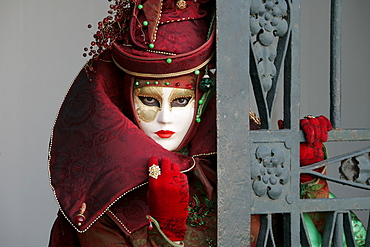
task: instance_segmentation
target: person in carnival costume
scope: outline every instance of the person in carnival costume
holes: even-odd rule
[[[216,194],[216,121],[214,92],[215,88],[215,0],[120,0],[111,5],[110,15],[98,24],[98,29],[90,50],[85,48],[91,58],[76,78],[66,96],[57,116],[50,142],[49,167],[51,185],[59,207],[59,214],[52,228],[49,247],[79,246],[216,246],[217,219]],[[322,142],[326,141],[328,131],[332,128],[328,119],[322,117],[306,119],[301,122],[308,141],[304,146],[301,156],[301,165],[311,164],[323,159]],[[306,189],[308,197],[329,197],[326,181],[321,181],[320,189]],[[255,215],[252,220],[251,246],[255,246],[258,238],[259,216]],[[250,129],[259,129],[258,119],[250,117]],[[314,224],[320,227],[323,217],[316,217]],[[317,180],[307,177],[304,185]]]
[[[50,246],[165,246],[170,245],[207,246],[216,240],[216,210],[213,189],[216,176],[214,163],[209,162],[214,158],[216,149],[215,106],[212,96],[215,86],[211,79],[214,75],[210,71],[215,48],[214,1],[146,1],[118,1],[111,8],[117,14],[111,20],[105,19],[95,35],[96,53],[74,81],[60,109],[53,131],[50,148],[50,168],[51,184],[60,208],[60,212],[51,232]],[[108,44],[108,36],[115,41]]]

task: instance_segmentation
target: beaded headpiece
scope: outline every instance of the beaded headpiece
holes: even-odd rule
[[[197,80],[197,76],[194,74],[189,74],[181,76],[166,78],[148,78],[150,79],[144,78],[146,79],[140,78],[135,78],[134,83],[134,88],[137,88],[147,86],[169,87],[177,88],[190,89],[194,90],[196,85]]]
[[[189,1],[181,0],[119,0],[110,6],[109,16],[102,21],[98,23],[98,31],[94,36],[95,40],[91,44],[90,50],[88,54],[94,58],[105,49],[112,49],[112,58],[118,67],[128,74],[136,77],[157,78],[168,78],[192,73],[204,69],[211,60],[214,54],[214,38],[215,34],[214,21],[214,0],[193,0]],[[88,52],[89,48],[84,48]]]

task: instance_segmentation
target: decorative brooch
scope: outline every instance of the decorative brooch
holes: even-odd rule
[[[158,179],[158,176],[161,175],[161,170],[159,166],[155,164],[153,164],[153,165],[149,167],[149,176],[155,179]]]

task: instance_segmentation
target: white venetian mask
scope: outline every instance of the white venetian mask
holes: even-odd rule
[[[146,134],[164,148],[170,151],[173,151],[177,149],[186,135],[194,119],[195,103],[195,97],[194,90],[189,89],[168,87],[150,86],[146,86],[134,89],[134,100],[135,112],[141,128]]]

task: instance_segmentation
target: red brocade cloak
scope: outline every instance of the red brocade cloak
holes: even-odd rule
[[[201,155],[215,152],[216,148],[215,115],[215,108],[214,101],[209,104],[195,132],[189,143],[189,156],[184,155],[164,149],[150,138],[141,130],[121,111],[126,108],[123,96],[132,92],[124,92],[124,73],[112,62],[109,50],[93,63],[94,72],[87,74],[81,71],[70,88],[59,111],[54,127],[50,143],[49,168],[51,185],[61,212],[78,232],[84,232],[122,197],[131,196],[129,192],[138,188],[145,184],[148,178],[147,163],[150,157],[167,158],[179,165],[182,171],[192,170],[196,166],[195,162]],[[147,224],[146,220],[133,220],[132,216],[124,215],[125,210],[120,210],[117,216],[127,228],[129,234]],[[84,213],[85,221],[80,227],[74,219],[79,213],[82,204],[86,204],[86,210]],[[145,203],[139,207],[144,214],[149,211]],[[130,208],[129,203],[125,206]]]

